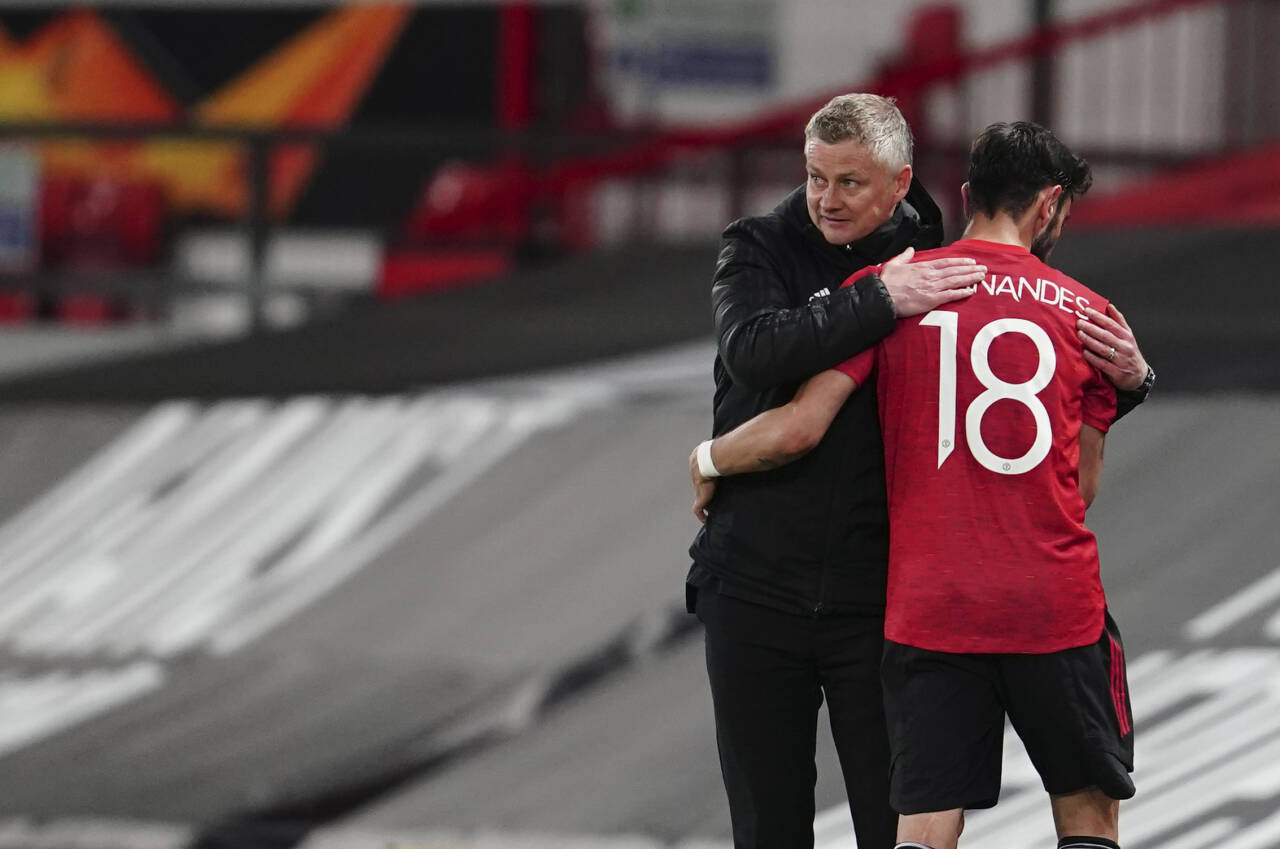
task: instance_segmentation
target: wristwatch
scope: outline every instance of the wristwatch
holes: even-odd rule
[[[1147,373],[1140,385],[1132,390],[1117,390],[1117,411],[1114,421],[1118,421],[1122,417],[1145,401],[1153,387],[1156,377],[1154,370],[1149,365]]]

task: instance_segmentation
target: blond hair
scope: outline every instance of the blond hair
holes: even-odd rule
[[[913,143],[910,128],[892,98],[866,93],[852,93],[835,96],[811,117],[805,129],[805,141],[814,139],[829,144],[852,140],[866,146],[879,161],[895,170],[912,162]]]

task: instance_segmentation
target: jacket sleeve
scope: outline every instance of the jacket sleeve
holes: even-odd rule
[[[1155,382],[1155,371],[1149,367],[1147,375],[1140,386],[1132,390],[1117,390],[1117,407],[1113,423],[1117,421],[1144,402],[1147,398]]]
[[[854,284],[795,307],[776,258],[765,248],[759,234],[751,231],[740,221],[726,229],[712,287],[715,330],[720,358],[734,382],[756,391],[798,382],[832,367],[877,343],[894,329],[895,314],[891,299],[879,277],[870,273]],[[828,281],[833,288],[840,282]]]

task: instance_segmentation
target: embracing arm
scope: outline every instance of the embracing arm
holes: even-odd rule
[[[714,493],[714,477],[773,469],[799,459],[813,449],[825,434],[836,414],[857,386],[854,380],[843,372],[833,369],[819,373],[801,386],[792,400],[786,404],[763,412],[729,432],[696,448],[689,458],[690,472],[694,493],[693,512],[698,519],[705,522],[705,509]]]
[[[1145,401],[1155,381],[1155,373],[1148,365],[1138,347],[1135,335],[1122,314],[1113,304],[1109,304],[1106,315],[1090,308],[1086,310],[1087,319],[1078,321],[1078,334],[1084,347],[1084,355],[1087,362],[1101,371],[1116,388],[1117,400],[1116,421]]]
[[[1087,424],[1082,426],[1079,438],[1080,457],[1079,462],[1079,488],[1087,509],[1091,504],[1099,489],[1102,469],[1105,434],[1096,428]]]
[[[939,304],[971,295],[986,270],[968,258],[948,258],[911,263],[912,248],[885,263],[880,273],[864,273],[856,282],[794,308],[790,294],[766,242],[782,238],[748,219],[736,222],[726,230],[712,288],[715,330],[720,358],[734,381],[755,391],[798,382],[836,365],[875,344],[894,329],[895,319],[928,311]]]
[[[867,275],[855,284],[814,299],[801,306],[791,307],[792,295],[763,240],[768,235],[739,222],[727,229],[711,290],[718,352],[733,381],[756,391],[801,381],[873,345],[893,330],[895,319],[894,306],[878,275]]]

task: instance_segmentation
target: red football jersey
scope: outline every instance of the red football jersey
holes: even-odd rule
[[[1115,414],[1115,388],[1085,360],[1075,324],[1087,305],[1105,313],[1107,302],[1083,285],[1041,262],[1022,247],[963,239],[946,248],[916,254],[915,260],[952,256],[972,257],[989,269],[975,296],[899,322],[898,328],[877,347],[837,367],[862,385],[875,369],[884,441],[891,535],[885,634],[892,641],[938,651],[972,653],[1044,653],[1094,643],[1102,632],[1105,603],[1095,536],[1084,525],[1085,505],[1078,489],[1079,433],[1083,423],[1106,432]]]

